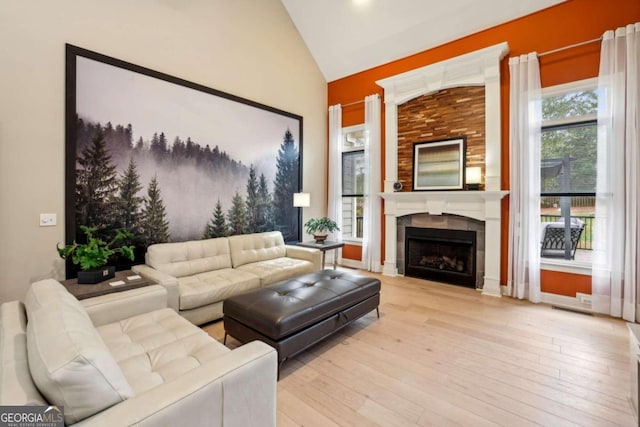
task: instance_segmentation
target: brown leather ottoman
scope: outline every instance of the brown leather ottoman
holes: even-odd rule
[[[328,269],[280,282],[266,287],[228,298],[223,302],[223,317],[225,336],[230,335],[242,342],[260,340],[274,347],[278,353],[279,364],[333,333],[374,309],[379,314],[378,308],[381,285],[379,279]]]

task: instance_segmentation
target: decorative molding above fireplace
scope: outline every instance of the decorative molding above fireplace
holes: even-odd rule
[[[507,55],[509,48],[507,43],[503,42],[486,48],[377,81],[378,85],[384,88],[385,115],[385,175],[384,192],[393,192],[393,183],[397,181],[397,154],[398,146],[397,123],[397,106],[422,95],[438,91],[442,89],[463,86],[485,86],[485,139],[486,143],[485,186],[487,190],[500,190],[501,158],[501,144],[500,61]]]
[[[510,50],[505,42],[375,82],[384,89],[385,115],[385,171],[384,192],[380,194],[385,200],[385,257],[383,273],[389,275],[397,275],[396,219],[400,216],[423,212],[437,215],[448,213],[471,217],[485,222],[486,235],[492,237],[487,239],[485,258],[485,276],[483,294],[500,296],[500,228],[501,217],[500,200],[509,192],[501,190],[501,116],[500,93],[500,62]],[[486,147],[485,174],[485,191],[394,192],[393,186],[398,176],[398,106],[414,98],[446,88],[485,85],[485,143]]]
[[[509,191],[439,191],[437,192],[405,192],[379,193],[385,199],[385,214],[398,217],[418,213],[428,213],[432,215],[440,215],[444,213],[456,214],[484,221],[488,218],[500,217],[500,201]],[[487,215],[487,202],[490,210]],[[493,210],[497,208],[497,212]]]

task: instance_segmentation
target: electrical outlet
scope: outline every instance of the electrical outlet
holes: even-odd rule
[[[52,226],[56,226],[57,224],[57,214],[53,213],[42,213],[41,212],[40,217],[39,225],[42,227]]]
[[[592,300],[592,296],[588,294],[578,293],[576,293],[576,296],[580,304],[591,306]]]

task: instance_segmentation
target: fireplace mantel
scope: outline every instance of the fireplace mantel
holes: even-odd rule
[[[494,208],[500,208],[499,202],[509,191],[435,191],[433,192],[384,192],[379,194],[385,201],[385,215],[401,216],[419,213],[428,213],[434,215],[439,215],[447,213],[465,216],[483,221],[490,217],[500,216],[500,212],[493,212]],[[486,207],[490,208],[488,213]],[[492,204],[498,201],[497,205]]]
[[[385,215],[388,233],[385,242],[386,256],[383,273],[389,275],[397,275],[396,255],[397,251],[396,242],[396,226],[398,217],[419,213],[427,213],[432,215],[453,214],[473,218],[485,222],[485,228],[486,236],[493,236],[485,240],[485,272],[483,294],[494,296],[501,296],[500,283],[499,279],[500,275],[501,244],[500,240],[501,214],[501,200],[509,191],[434,191],[432,192],[384,192],[379,194],[385,201]]]

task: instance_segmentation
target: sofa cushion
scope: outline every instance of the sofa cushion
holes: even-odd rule
[[[237,235],[229,237],[229,243],[232,263],[234,268],[247,264],[256,262],[269,260],[286,256],[286,249],[282,234],[278,231],[241,235]]]
[[[182,277],[225,268],[230,268],[231,266],[229,243],[227,238],[215,238],[196,241],[192,241],[171,243],[162,243],[149,246],[146,253],[146,264],[164,273],[174,277]]]
[[[78,304],[78,313],[84,313],[89,320],[88,315],[77,299],[70,293],[64,287],[61,283],[53,279],[46,279],[34,283],[29,287],[26,293],[24,302],[27,315],[27,319],[34,312],[46,305],[54,304],[58,304],[62,302],[66,302],[72,306]]]
[[[220,356],[229,352],[230,350],[210,337],[207,333],[189,322],[170,309],[163,309],[133,317],[122,321],[96,328],[137,395],[152,388],[175,379],[187,372]]]
[[[225,268],[179,278],[179,304],[180,310],[187,310],[215,303],[224,300],[230,296],[260,287],[260,279],[257,275],[247,272],[229,268]]]
[[[32,284],[25,302],[28,317],[27,330],[27,342],[29,366],[32,377],[39,390],[47,399],[49,403],[64,406],[65,423],[72,424],[103,410],[132,396],[132,391],[116,362],[105,345],[84,309],[76,299],[72,297],[60,283],[53,281],[42,281]]]
[[[251,273],[260,277],[260,286],[266,286],[282,280],[313,272],[315,271],[315,267],[313,263],[309,261],[285,257],[282,257],[274,259],[246,264],[239,267],[235,270]]]

